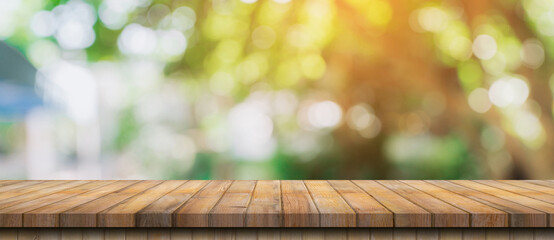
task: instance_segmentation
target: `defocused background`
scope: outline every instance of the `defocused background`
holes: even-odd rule
[[[0,179],[367,179],[554,178],[554,132],[553,105],[554,77],[554,0],[463,0],[435,1],[404,0],[142,0],[8,0],[0,3]]]

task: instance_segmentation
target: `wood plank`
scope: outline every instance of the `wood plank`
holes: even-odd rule
[[[455,180],[454,183],[477,190],[485,193],[493,194],[497,197],[523,205],[527,207],[531,208],[547,213],[549,218],[548,222],[550,222],[549,226],[554,228],[554,205],[552,204],[518,194],[503,190],[493,187],[472,181],[464,180]]]
[[[149,228],[148,231],[147,239],[150,240],[170,240],[171,235],[169,234],[171,233],[169,229],[157,228]],[[126,234],[126,239],[130,239],[132,238],[128,238],[127,232]]]
[[[476,182],[496,188],[511,192],[516,194],[521,195],[543,201],[552,204],[554,204],[554,196],[547,193],[541,192],[526,188],[513,185],[506,183],[490,180],[478,180],[474,182]]]
[[[324,239],[327,240],[348,240],[349,238],[346,230],[341,228],[325,228],[321,230],[324,231]]]
[[[18,183],[23,182],[23,180],[1,180],[0,183],[0,187],[2,187]]]
[[[330,180],[329,182],[334,189],[340,194],[355,212],[357,217],[356,221],[358,227],[392,227],[394,224],[393,214],[376,200],[352,182],[347,180]]]
[[[5,193],[13,191],[17,189],[21,189],[27,187],[37,184],[45,182],[46,181],[34,180],[26,180],[24,181],[17,181],[11,184],[5,184],[1,186],[0,187],[0,193],[5,194]]]
[[[282,240],[302,240],[302,230],[297,229],[285,228],[281,228],[280,227],[281,231],[280,235]]]
[[[57,240],[61,239],[61,230],[59,229],[47,229],[43,228],[39,230],[40,240]]]
[[[417,238],[417,234],[416,230],[412,229],[400,228],[396,228],[398,229],[394,229],[393,234],[393,239],[396,240],[416,240]]]
[[[227,189],[229,188],[233,181],[223,180],[215,180],[211,182],[174,213],[174,224],[178,227],[209,227],[209,221],[208,214],[212,208],[216,205]]]
[[[285,181],[281,181],[283,216],[283,223],[284,227],[320,227],[319,212],[310,194],[303,181],[295,180],[287,180]]]
[[[174,212],[199,191],[209,183],[209,181],[195,180],[191,180],[165,195],[137,213],[137,227],[173,227],[173,212]]]
[[[54,185],[44,186],[51,181],[47,181],[45,184],[39,183],[41,184],[34,185],[28,188],[34,188],[38,186],[42,186],[42,188],[36,190],[31,192],[25,193],[25,194],[13,197],[0,201],[0,209],[6,208],[15,205],[23,203],[55,193],[64,190],[73,188],[91,182],[89,181],[61,181],[61,184],[57,184],[59,181],[53,181]]]
[[[59,220],[60,213],[101,197],[129,186],[138,182],[139,181],[117,181],[101,187],[76,196],[47,205],[27,212],[23,214],[24,224],[25,227],[60,227]]]
[[[417,240],[438,240],[439,238],[439,230],[444,228],[432,228],[430,229],[424,228],[422,229],[417,229],[417,234],[416,236]]]
[[[136,227],[136,221],[135,214],[153,202],[157,200],[169,192],[184,184],[184,181],[174,180],[168,180],[128,199],[116,205],[97,214],[98,224],[99,227]]]
[[[534,232],[532,228],[524,229],[513,228],[511,229],[510,230],[510,239],[513,240],[523,240],[534,239]]]
[[[171,240],[192,240],[192,231],[191,229],[179,228],[172,228],[171,231]]]
[[[302,236],[303,240],[324,240],[325,238],[325,233],[324,229],[305,229]]]
[[[505,183],[516,186],[533,190],[545,193],[552,195],[554,195],[554,188],[548,187],[538,184],[533,184],[532,182],[513,180],[500,180],[499,182]]]
[[[8,207],[0,209],[0,227],[23,227],[23,215],[24,213],[50,204],[62,200],[81,194],[108,184],[114,181],[93,181],[82,185],[74,187],[67,188],[61,191],[52,193],[52,194],[41,197],[27,201]]]
[[[546,226],[546,214],[542,212],[524,206],[495,196],[456,184],[450,181],[438,180],[431,181],[426,181],[432,184],[474,200],[503,211],[509,213],[509,227],[529,227]]]
[[[257,240],[257,230],[255,230],[248,228],[239,228],[237,229],[236,230],[235,237],[236,239],[245,240]]]
[[[371,235],[370,230],[367,228],[351,228],[347,230],[348,238],[350,240],[369,240]]]
[[[195,240],[214,240],[215,238],[215,234],[214,229],[206,228],[198,228],[192,230],[192,239]]]
[[[471,220],[470,225],[473,227],[508,227],[508,213],[502,211],[466,197],[447,190],[424,181],[404,180],[403,182],[426,193],[451,204],[471,214]]]
[[[407,200],[391,190],[374,181],[364,180],[355,180],[353,182],[386,207],[394,213],[394,227],[431,227],[431,214],[422,208]]]
[[[34,240],[39,239],[39,233],[38,229],[23,229],[19,228],[18,231],[17,239],[20,240]]]
[[[534,232],[534,239],[537,240],[550,240],[554,239],[554,229],[548,228],[543,228],[541,229],[535,229]]]
[[[125,229],[113,229],[107,228],[105,231],[105,240],[125,240]]]
[[[468,228],[463,230],[463,239],[466,240],[485,240],[486,238],[486,233],[485,229],[480,229]]]
[[[17,240],[18,238],[18,236],[17,229],[0,229],[0,240]]]
[[[371,234],[371,239],[374,240],[389,240],[393,239],[393,229],[387,228],[379,228],[377,229],[372,229]]]
[[[506,229],[491,228],[487,228],[486,231],[486,239],[489,240],[498,240],[509,239],[510,237],[510,231],[504,230]]]
[[[61,239],[64,240],[82,240],[83,238],[83,234],[82,229],[62,229],[61,232]],[[40,236],[39,237],[40,239]]]
[[[0,187],[0,203],[5,202],[10,200],[8,199],[15,197],[30,193],[45,188],[65,183],[62,181],[25,181],[14,184],[2,187]]]
[[[282,211],[281,206],[281,188],[280,181],[276,180],[259,180],[257,183],[247,210],[246,221],[246,227],[278,227],[282,226],[282,219],[281,215]]]
[[[209,213],[209,227],[244,227],[246,224],[246,216],[245,216],[254,188],[256,185],[256,181],[234,181],[218,202]]]
[[[105,233],[104,229],[96,229],[92,228],[94,229],[83,229],[83,240],[104,240]]]
[[[148,240],[149,238],[149,229],[143,228],[129,228],[125,229],[125,239],[134,240]]]
[[[234,228],[224,228],[222,229],[216,229],[214,232],[214,240],[232,240],[236,239],[235,235],[236,229]]]
[[[420,206],[432,214],[432,227],[470,227],[470,217],[468,213],[453,206],[428,194],[399,181],[391,180],[387,181],[377,181],[381,184],[400,195],[406,199]]]
[[[319,215],[320,219],[320,227],[356,227],[356,213],[334,189],[327,181],[319,180],[307,180],[309,181],[304,181],[306,186],[312,197],[320,213]]]
[[[280,238],[280,232],[278,229],[264,228],[263,228],[258,230],[258,240],[279,240]]]
[[[60,215],[60,227],[97,227],[97,214],[121,202],[154,186],[161,184],[164,181],[141,181],[126,188],[113,192],[102,197],[78,206],[63,212]]]
[[[554,183],[553,181],[539,180],[526,180],[523,182],[527,182],[539,185],[544,186],[551,188],[554,188]]]
[[[442,240],[462,240],[463,236],[462,231],[462,229],[453,229],[441,228],[439,231],[439,239]]]

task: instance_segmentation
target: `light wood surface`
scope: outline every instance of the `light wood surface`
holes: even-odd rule
[[[554,227],[554,182],[543,180],[522,181],[462,180],[449,181],[441,180],[422,181],[416,180],[385,180],[381,181],[361,180],[282,180],[238,181],[223,180],[203,181],[199,180],[183,181],[170,180],[165,181],[27,181],[0,180],[0,227],[85,227],[132,228],[136,227],[159,228],[186,227],[277,228],[327,228],[402,227],[435,228]],[[267,232],[260,237],[294,239],[299,236],[318,239],[321,233],[307,231],[301,233],[292,231],[287,233]],[[423,231],[414,234],[401,231],[391,236],[433,238],[434,234]],[[366,236],[365,232],[343,231],[330,234],[335,238]],[[148,234],[154,238],[164,239],[168,235],[161,230]],[[228,236],[230,232],[221,231],[213,233],[214,238]],[[493,236],[505,234],[492,231],[485,234]],[[115,231],[107,234],[116,237],[122,233]],[[60,235],[74,235],[79,233],[69,231]],[[457,236],[459,232],[449,232],[448,235]],[[195,232],[191,231],[189,236],[195,236]],[[477,236],[481,233],[473,232]]]

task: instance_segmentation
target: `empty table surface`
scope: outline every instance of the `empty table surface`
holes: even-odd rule
[[[448,181],[390,180],[375,181],[371,180],[261,180],[257,181],[227,180],[171,180],[163,181],[155,180],[57,181],[40,181],[0,180],[0,227],[554,227],[554,182],[549,180],[511,181],[479,180],[475,181],[463,180]]]

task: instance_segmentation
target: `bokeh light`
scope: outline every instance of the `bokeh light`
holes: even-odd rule
[[[6,178],[60,179],[65,178],[239,179],[420,178],[468,179],[473,178],[552,178],[554,171],[552,163],[554,100],[554,76],[551,62],[554,58],[554,5],[548,0],[495,1],[478,3],[460,1],[332,0],[215,0],[203,1],[109,0],[89,1],[12,0],[0,2],[0,53],[6,49],[16,55],[0,55],[0,175]]]

